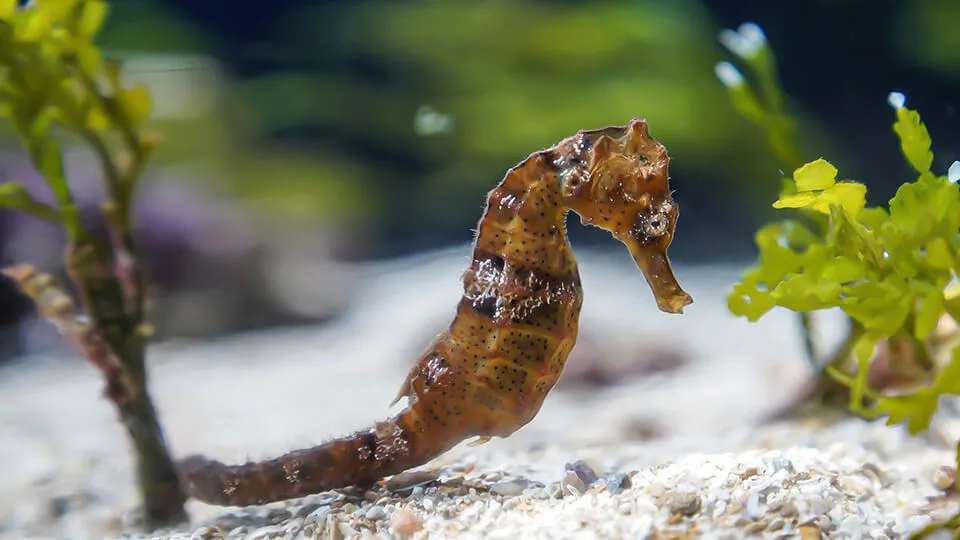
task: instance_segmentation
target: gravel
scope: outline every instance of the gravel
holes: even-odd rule
[[[782,312],[753,326],[724,314],[723,291],[737,273],[732,267],[680,268],[678,274],[697,301],[682,318],[657,314],[637,272],[603,254],[580,255],[587,294],[581,328],[612,355],[651,343],[680,350],[693,360],[677,369],[586,391],[557,388],[534,421],[512,437],[473,447],[461,445],[423,468],[398,475],[368,490],[347,489],[259,507],[221,508],[190,502],[191,525],[159,534],[175,538],[341,538],[345,537],[462,538],[898,538],[960,510],[957,499],[943,495],[957,477],[951,469],[960,423],[956,403],[948,401],[928,434],[912,438],[902,428],[851,418],[763,422],[802,390],[807,372],[793,318]],[[336,326],[255,333],[209,343],[158,344],[152,358],[153,389],[171,447],[178,456],[200,451],[221,460],[240,461],[318,443],[325,437],[359,428],[384,415],[409,363],[433,332],[447,323],[456,300],[458,270],[464,263],[462,249],[371,270],[362,302]],[[79,360],[34,357],[0,371],[0,479],[0,538],[152,538],[136,531],[139,519],[126,440],[109,406],[97,397],[101,385],[93,371]],[[658,425],[655,436],[635,429],[640,425]],[[433,284],[429,290],[408,285],[414,282]]]
[[[898,538],[959,510],[956,502],[946,499],[933,480],[940,463],[952,457],[947,449],[936,450],[882,424],[848,420],[809,434],[805,446],[791,446],[787,436],[805,431],[800,423],[782,423],[757,429],[746,444],[755,448],[732,453],[690,453],[650,466],[613,473],[593,469],[583,461],[637,463],[649,460],[650,451],[642,443],[574,450],[549,447],[518,454],[492,455],[437,467],[435,479],[413,489],[379,487],[364,492],[344,491],[230,513],[194,526],[192,536],[214,535],[253,538],[330,538],[377,535],[476,538],[649,538],[653,537],[684,538],[711,533],[717,538],[739,538],[756,534],[771,537]],[[855,444],[844,442],[850,433],[871,436]],[[491,470],[495,463],[509,461],[509,469]],[[560,463],[572,454],[583,458],[575,462]],[[583,475],[596,477],[591,484],[583,484]],[[778,449],[761,448],[772,444],[784,446]],[[148,538],[144,535],[128,535],[124,538]]]

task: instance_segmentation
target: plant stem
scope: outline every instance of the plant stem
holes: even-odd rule
[[[819,369],[819,365],[816,350],[815,341],[813,335],[814,330],[813,321],[810,313],[806,312],[799,312],[799,319],[801,327],[802,341],[807,359],[812,367]]]
[[[144,349],[141,341],[120,354],[120,360],[131,379],[133,393],[132,400],[119,407],[123,423],[132,441],[136,456],[136,469],[139,488],[143,497],[145,524],[152,530],[162,526],[189,521],[184,506],[186,500],[172,459],[167,450],[163,433],[147,389],[146,373],[144,369]]]
[[[124,377],[123,392],[108,395],[113,401],[129,434],[136,454],[138,482],[143,499],[146,525],[151,529],[186,521],[185,499],[173,461],[165,445],[165,439],[148,392],[145,359],[146,338],[141,333],[142,320],[127,309],[127,299],[113,253],[91,239],[85,244],[68,250],[67,259],[71,277],[77,285],[86,312],[91,315],[93,328],[107,344]],[[137,306],[134,313],[142,313],[142,309]]]

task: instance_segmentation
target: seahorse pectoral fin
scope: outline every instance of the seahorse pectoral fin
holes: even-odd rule
[[[656,299],[659,309],[668,313],[682,313],[685,306],[693,303],[693,299],[680,285],[675,275],[668,258],[665,245],[668,241],[653,245],[643,246],[637,241],[628,238],[621,240],[628,248],[637,265],[644,275]]]
[[[474,439],[466,443],[468,447],[476,447],[484,444],[492,440],[493,436],[479,436]]]

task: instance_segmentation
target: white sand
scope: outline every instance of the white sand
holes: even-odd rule
[[[552,392],[539,416],[513,437],[477,447],[460,446],[436,462],[455,471],[474,464],[466,478],[480,486],[476,494],[455,492],[451,484],[427,484],[418,493],[378,494],[378,500],[341,500],[330,507],[331,496],[274,506],[291,510],[237,524],[220,521],[222,532],[258,537],[328,535],[375,530],[388,535],[391,514],[402,505],[423,525],[417,536],[495,537],[636,538],[662,531],[695,493],[699,508],[670,527],[715,534],[794,534],[800,524],[817,525],[834,536],[892,538],[927,523],[935,469],[953,462],[951,443],[960,433],[960,422],[944,416],[932,437],[910,439],[901,429],[850,419],[826,429],[794,422],[756,428],[756,422],[793,399],[807,373],[793,314],[779,311],[756,325],[727,315],[724,294],[738,273],[733,267],[678,268],[680,280],[697,301],[680,317],[657,312],[647,285],[622,252],[580,254],[586,296],[581,328],[614,361],[653,345],[685,352],[692,361],[678,370],[587,392],[565,387]],[[152,349],[152,388],[172,450],[179,456],[200,451],[225,462],[267,457],[357,429],[383,417],[408,368],[429,339],[450,322],[459,293],[459,276],[467,262],[465,248],[368,269],[360,302],[341,321],[324,327],[266,331],[203,343],[163,343]],[[101,399],[99,377],[82,359],[32,357],[0,371],[0,537],[98,538],[121,534],[136,504],[126,439],[109,404]],[[561,488],[565,463],[584,459],[599,474],[624,472],[633,485],[614,495],[600,483],[583,495]],[[230,511],[193,502],[188,506],[196,528]],[[650,441],[636,441],[636,426],[652,426],[661,436]],[[834,317],[824,325],[831,340],[841,333]],[[505,495],[491,495],[484,490],[499,482]],[[933,515],[957,509],[952,502]],[[871,480],[875,468],[885,480]]]

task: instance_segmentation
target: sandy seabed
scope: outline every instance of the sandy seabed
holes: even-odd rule
[[[562,384],[549,397],[537,418],[510,438],[475,447],[461,445],[416,473],[365,493],[348,490],[250,509],[221,508],[190,502],[191,526],[162,535],[186,538],[329,538],[374,536],[532,538],[818,538],[896,538],[960,509],[956,502],[940,496],[938,469],[951,464],[960,423],[954,407],[940,415],[929,435],[910,438],[902,428],[851,418],[832,423],[809,421],[762,422],[798,395],[809,376],[793,314],[778,310],[755,325],[728,315],[724,294],[740,272],[735,266],[678,267],[678,277],[696,301],[682,316],[659,313],[640,273],[621,252],[588,252],[580,255],[585,298],[580,334],[593,345],[595,361],[617,364],[651,350],[670,350],[688,360],[677,367],[592,389]],[[320,327],[270,330],[208,341],[159,343],[151,351],[151,387],[173,452],[178,456],[200,452],[226,462],[265,458],[362,428],[385,416],[407,370],[429,340],[451,321],[460,290],[459,276],[468,263],[464,247],[363,269],[362,292],[351,310],[337,321]],[[0,370],[0,538],[98,538],[136,535],[137,503],[126,439],[109,404],[99,397],[102,385],[93,369],[78,357],[26,357]],[[825,344],[843,334],[837,316],[819,318]]]

